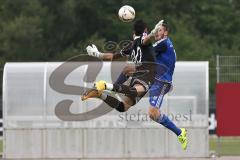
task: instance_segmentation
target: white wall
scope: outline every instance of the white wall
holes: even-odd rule
[[[49,78],[53,71],[63,63],[58,63],[7,63],[4,68],[3,87],[3,110],[4,132],[4,158],[146,158],[173,157],[205,157],[209,155],[208,132],[208,62],[177,62],[174,78],[174,90],[166,96],[162,107],[162,111],[170,116],[178,126],[187,128],[189,136],[189,146],[187,151],[182,151],[175,135],[158,124],[147,119],[148,98],[144,98],[135,106],[128,111],[127,114],[121,114],[113,110],[107,114],[95,119],[86,121],[61,121],[55,114],[55,108],[57,103],[64,99],[69,99],[74,101],[70,109],[72,113],[82,113],[96,108],[102,101],[93,99],[86,102],[82,102],[79,95],[71,95],[60,93],[52,89],[49,85]],[[69,74],[65,81],[66,84],[80,86],[92,86],[92,83],[86,83],[82,80],[87,67],[86,65],[78,68]],[[111,81],[109,62],[104,62],[104,65],[96,80],[105,79],[103,80]],[[123,65],[119,62],[119,68],[114,70],[115,78],[120,72]],[[126,115],[128,120],[122,118]]]

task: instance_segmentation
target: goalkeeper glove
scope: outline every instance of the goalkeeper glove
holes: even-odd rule
[[[150,32],[149,36],[155,36],[158,31],[160,27],[161,25],[162,27],[162,23],[163,25],[164,20],[160,20],[155,26],[155,28]]]
[[[102,58],[103,57],[103,53],[99,52],[97,48],[93,43],[92,45],[88,45],[86,48],[88,55],[91,56],[99,58]]]

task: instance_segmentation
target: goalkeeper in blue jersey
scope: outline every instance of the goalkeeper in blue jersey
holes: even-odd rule
[[[161,113],[161,110],[160,110],[164,95],[170,91],[172,87],[172,78],[174,71],[176,59],[176,53],[175,51],[172,43],[168,36],[169,32],[169,28],[166,23],[162,20],[162,24],[159,28],[158,31],[155,35],[155,39],[156,41],[153,45],[155,52],[156,58],[156,62],[161,65],[166,66],[168,69],[166,73],[162,75],[163,74],[156,73],[154,82],[150,89],[149,94],[150,92],[149,101],[150,105],[149,110],[149,114],[150,118],[157,122],[161,124],[175,133],[178,137],[184,151],[187,147],[188,140],[187,139],[187,133],[185,128],[178,128],[165,114]]]
[[[187,134],[186,129],[182,128],[178,128],[167,116],[161,112],[160,108],[163,100],[164,95],[168,93],[172,87],[172,78],[174,71],[176,59],[176,54],[171,41],[168,37],[169,29],[166,23],[162,20],[156,25],[154,30],[147,37],[154,37],[155,41],[156,41],[153,45],[156,60],[155,62],[161,66],[165,66],[167,69],[166,73],[162,75],[162,69],[156,69],[156,73],[154,77],[153,83],[151,85],[149,92],[150,93],[149,100],[150,104],[149,111],[149,115],[151,119],[164,126],[174,132],[178,137],[178,139],[182,146],[184,150],[187,148]],[[130,67],[127,67],[124,72],[120,75],[118,79],[115,83],[120,84],[124,83],[128,78],[128,72],[134,72],[134,68]],[[100,54],[90,55],[100,57],[103,59],[113,59],[113,54],[109,53],[102,53]]]
[[[176,59],[176,53],[174,49],[173,45],[169,37],[168,36],[169,32],[169,28],[167,24],[162,20],[162,22],[160,26],[158,26],[158,30],[155,34],[155,41],[156,41],[153,45],[155,53],[156,59],[156,63],[164,66],[168,69],[166,73],[165,74],[161,74],[161,69],[156,69],[157,73],[156,74],[154,78],[154,82],[151,86],[149,93],[150,93],[149,100],[150,105],[149,110],[149,115],[151,119],[161,124],[175,133],[178,137],[184,151],[187,147],[188,140],[187,139],[187,133],[185,128],[178,128],[165,114],[161,113],[161,110],[160,110],[165,93],[166,95],[172,88],[172,77],[174,72]],[[123,72],[119,77],[116,83],[122,83],[127,79],[126,72]],[[129,69],[124,69],[127,70]]]

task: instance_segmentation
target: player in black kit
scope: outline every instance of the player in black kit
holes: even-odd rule
[[[113,60],[122,56],[129,56],[131,60],[135,63],[135,67],[131,69],[134,74],[143,73],[141,76],[136,77],[132,77],[130,85],[119,84],[117,83],[113,84],[107,83],[104,81],[99,81],[94,84],[94,88],[88,91],[82,96],[82,100],[85,100],[89,98],[100,98],[106,103],[113,108],[114,108],[120,112],[124,112],[128,110],[132,106],[136,104],[136,98],[140,99],[146,94],[154,80],[155,71],[156,67],[155,62],[155,57],[153,49],[151,42],[151,39],[155,33],[158,29],[157,27],[148,35],[146,34],[147,30],[146,24],[141,20],[139,20],[134,23],[134,33],[133,38],[134,36],[133,42],[129,45],[121,50],[120,53],[115,54],[109,53],[103,53],[99,52],[95,45],[89,46],[88,45],[87,50],[88,54],[103,59],[109,59]],[[122,102],[102,91],[107,90],[125,94],[126,96]]]

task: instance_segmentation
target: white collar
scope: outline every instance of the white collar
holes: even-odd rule
[[[168,38],[164,38],[162,39],[161,39],[155,42],[152,46],[155,47],[156,46],[163,41],[167,39]]]

